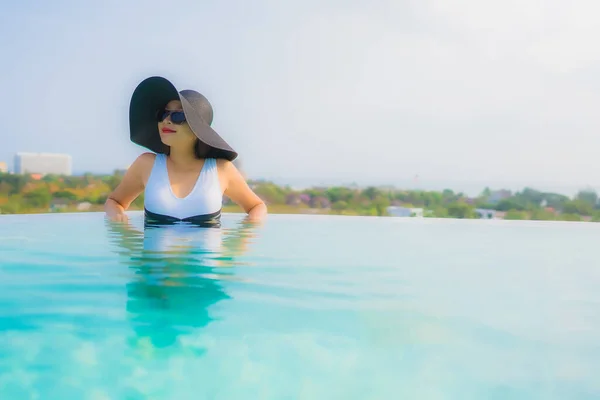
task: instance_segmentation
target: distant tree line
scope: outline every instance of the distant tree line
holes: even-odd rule
[[[405,190],[375,186],[362,188],[340,186],[326,187],[316,187],[300,190],[266,181],[249,180],[250,187],[268,204],[270,212],[313,212],[348,215],[383,216],[389,215],[390,206],[409,208],[423,208],[425,217],[448,218],[480,218],[481,210],[492,210],[506,219],[561,220],[576,220],[600,221],[600,205],[598,194],[592,190],[582,190],[572,198],[561,194],[539,191],[528,187],[515,193],[505,190],[484,189],[479,196],[473,197],[447,189],[442,191]],[[84,202],[87,206],[86,210],[100,211],[108,195],[121,182],[124,171],[117,171],[108,175],[85,174],[81,176],[47,175],[38,180],[28,175],[0,173],[0,214],[82,210],[79,206]],[[142,209],[144,199],[142,194],[132,205],[131,209]],[[225,197],[226,209],[236,209]]]
[[[78,205],[82,203],[88,203],[91,210],[97,210],[102,207],[108,195],[120,182],[123,176],[123,171],[116,171],[111,175],[101,175],[87,174],[80,176],[45,175],[40,179],[35,179],[29,175],[0,173],[0,212],[5,214],[16,213],[25,213],[48,212],[56,206],[56,210],[72,211]],[[143,204],[143,195],[135,201],[134,207]]]

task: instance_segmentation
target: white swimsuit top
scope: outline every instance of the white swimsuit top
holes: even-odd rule
[[[188,223],[212,226],[219,223],[223,196],[219,179],[216,159],[212,158],[205,159],[204,165],[192,191],[185,197],[179,198],[173,193],[167,171],[166,154],[157,153],[144,193],[145,223],[158,224],[171,224]]]

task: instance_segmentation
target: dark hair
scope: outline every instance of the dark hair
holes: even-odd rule
[[[212,147],[209,146],[203,142],[198,139],[197,138],[194,147],[195,154],[197,158],[210,158],[209,153],[210,155],[211,151]]]

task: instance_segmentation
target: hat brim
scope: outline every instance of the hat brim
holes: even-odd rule
[[[233,161],[239,154],[206,122],[202,118],[185,96],[185,91],[180,93],[172,83],[164,78],[155,76],[146,79],[137,86],[131,98],[129,111],[130,137],[131,141],[154,152],[168,154],[170,148],[161,141],[156,118],[157,110],[164,108],[169,101],[180,100],[190,129],[201,142],[210,147],[209,152],[203,151],[210,158],[223,158]]]

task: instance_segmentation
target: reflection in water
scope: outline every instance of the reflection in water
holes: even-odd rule
[[[143,232],[136,229],[128,223],[115,223],[107,221],[110,239],[117,247],[117,252],[132,273],[130,280],[127,284],[127,298],[126,309],[136,335],[135,346],[161,348],[176,345],[179,336],[208,325],[212,319],[209,312],[209,307],[220,301],[230,298],[223,289],[222,280],[235,279],[232,268],[235,264],[235,258],[245,251],[250,240],[254,235],[254,225],[243,221],[232,229],[183,226],[178,225],[157,227],[145,227]]]

